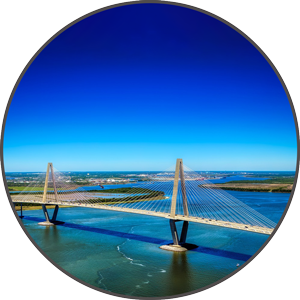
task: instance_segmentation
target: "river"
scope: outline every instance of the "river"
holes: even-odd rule
[[[51,227],[44,227],[37,224],[44,217],[41,210],[24,211],[23,223],[31,236],[46,254],[61,267],[81,280],[98,288],[123,295],[142,297],[162,297],[175,295],[195,290],[206,286],[224,277],[237,269],[237,264],[242,265],[257,251],[269,236],[260,234],[201,224],[190,223],[187,242],[200,246],[195,250],[184,253],[174,253],[159,249],[159,245],[171,240],[168,219],[149,216],[100,210],[89,208],[75,207],[71,208],[59,208],[58,219],[66,223]],[[289,198],[289,193],[271,193],[226,191],[258,211],[273,221],[278,222],[285,208]]]

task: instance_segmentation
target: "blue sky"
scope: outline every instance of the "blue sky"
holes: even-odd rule
[[[183,158],[185,164],[195,170],[289,170],[294,171],[296,167],[297,141],[292,111],[283,88],[275,73],[259,52],[243,37],[225,24],[206,15],[186,8],[163,4],[137,4],[110,9],[92,16],[76,24],[62,33],[43,50],[28,69],[17,89],[9,110],[4,134],[4,153],[5,171],[44,171],[50,160],[61,171],[71,171],[164,170],[175,164],[176,158]]]

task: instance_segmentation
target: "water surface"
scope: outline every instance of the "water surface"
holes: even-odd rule
[[[179,294],[195,290],[206,286],[220,279],[237,269],[237,264],[242,265],[255,253],[266,240],[268,236],[260,234],[201,224],[190,223],[188,234],[188,242],[198,245],[197,249],[183,253],[174,253],[159,249],[159,245],[170,241],[171,237],[168,220],[163,218],[80,207],[60,208],[58,218],[66,224],[47,228],[37,224],[43,217],[42,210],[25,211],[23,222],[29,233],[46,254],[69,273],[86,282],[99,288],[119,294],[143,297],[161,297]],[[289,198],[289,193],[271,193],[228,191],[232,195],[258,211],[275,222],[279,220]],[[51,215],[53,210],[48,210]],[[177,222],[179,228],[181,222]]]

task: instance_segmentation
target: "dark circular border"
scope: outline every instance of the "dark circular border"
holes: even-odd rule
[[[27,236],[34,245],[46,259],[50,261],[54,266],[67,275],[78,282],[95,290],[115,296],[131,299],[169,299],[181,297],[193,294],[210,288],[226,280],[238,272],[251,262],[263,249],[270,241],[280,226],[289,208],[294,194],[297,182],[299,169],[299,130],[298,123],[293,103],[289,93],[285,84],[279,73],[271,61],[258,45],[253,41],[244,33],[233,25],[225,20],[211,13],[193,6],[188,5],[175,2],[165,1],[131,1],[108,6],[94,11],[83,16],[70,23],[55,34],[38,50],[28,63],[17,80],[10,97],[6,109],[2,125],[0,150],[2,174],[6,192],[13,211],[20,225]],[[3,141],[6,121],[10,105],[16,90],[22,78],[31,64],[44,48],[53,40],[64,31],[80,21],[88,17],[103,11],[117,7],[129,5],[135,5],[148,4],[150,3],[179,6],[197,11],[212,17],[227,25],[243,36],[245,38],[255,47],[266,60],[275,72],[283,87],[288,98],[293,114],[295,124],[297,143],[297,157],[295,178],[292,190],[290,194],[289,200],[283,213],[280,219],[272,233],[262,246],[257,251],[254,255],[239,268],[221,279],[211,284],[199,289],[177,295],[164,297],[135,297],[111,292],[98,288],[83,281],[72,275],[62,268],[55,262],[51,258],[47,256],[30,235],[21,221],[14,207],[8,188],[6,180],[3,156]]]

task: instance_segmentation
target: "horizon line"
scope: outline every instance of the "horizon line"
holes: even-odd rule
[[[286,170],[282,171],[276,170],[270,171],[272,170],[265,170],[261,171],[257,170],[193,170],[191,171],[198,172],[297,172],[294,170]],[[157,170],[153,171],[147,170],[140,171],[136,170],[132,170],[120,171],[122,170],[116,171],[107,171],[109,170],[101,171],[91,171],[87,170],[81,171],[73,171],[67,170],[69,171],[57,171],[60,172],[87,172],[91,173],[96,172],[175,172],[175,169],[174,171],[170,170],[167,171],[163,170]],[[5,171],[5,175],[7,173],[46,173],[46,171]]]

